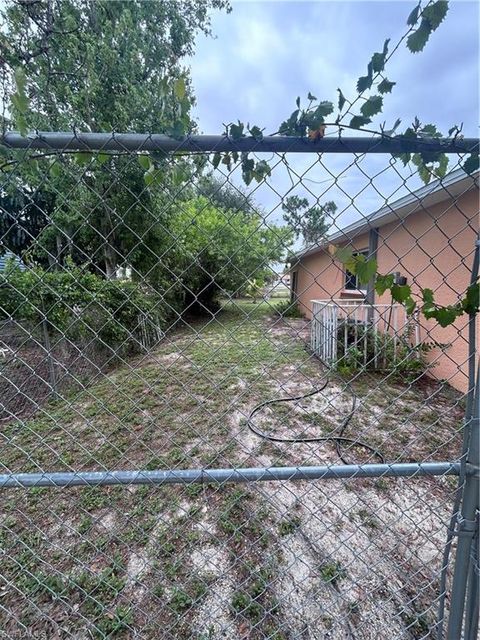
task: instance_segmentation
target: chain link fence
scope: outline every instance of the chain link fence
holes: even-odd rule
[[[391,274],[397,287],[409,286],[417,300],[425,289],[433,290],[436,305],[454,305],[478,275],[478,178],[460,168],[458,154],[478,147],[477,141],[390,141],[367,137],[311,141],[283,138],[232,140],[228,137],[194,136],[182,140],[143,134],[85,134],[69,133],[4,134],[2,142],[16,155],[2,176],[0,247],[7,256],[0,273],[1,505],[2,574],[0,580],[0,638],[378,639],[441,638],[450,617],[449,638],[457,638],[467,589],[466,637],[474,638],[478,558],[468,562],[475,529],[459,498],[474,481],[476,410],[474,396],[476,356],[475,316],[462,315],[445,328],[374,290],[373,272],[367,284],[339,255],[348,247],[351,255],[376,259],[379,274]],[[449,153],[450,171],[425,185],[397,155],[427,149]],[[333,202],[316,236],[283,220],[296,206],[304,222],[313,208]],[[243,152],[268,162],[270,172],[244,188],[237,156]],[[465,542],[458,554],[455,595],[450,592],[457,538]]]

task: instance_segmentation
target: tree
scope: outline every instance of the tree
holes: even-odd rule
[[[328,217],[332,218],[337,210],[337,206],[332,200],[322,205],[312,206],[310,207],[307,199],[295,195],[286,198],[285,203],[281,205],[284,212],[283,218],[292,229],[296,237],[302,236],[306,246],[310,246],[319,242],[325,238],[329,225],[326,220]]]
[[[21,256],[35,243],[39,235],[48,223],[48,215],[51,210],[52,200],[46,193],[38,192],[30,193],[26,191],[13,194],[6,193],[0,197],[0,255],[8,250],[14,254]]]
[[[172,233],[176,236],[178,256],[176,260],[177,276],[181,281],[184,289],[186,307],[190,309],[203,308],[211,309],[215,307],[216,298],[223,293],[234,294],[243,292],[253,278],[260,287],[271,270],[271,264],[281,261],[292,239],[292,233],[289,228],[272,225],[265,226],[259,214],[252,214],[246,218],[243,212],[232,210],[226,211],[218,208],[204,197],[200,196],[183,205],[178,211],[172,226]]]
[[[242,187],[234,186],[223,180],[212,175],[203,176],[199,181],[198,188],[198,193],[206,198],[213,204],[218,207],[226,210],[241,211],[248,215],[255,212],[255,207],[251,195],[246,192]]]
[[[180,134],[192,127],[189,115],[192,95],[185,69],[181,65],[182,58],[193,53],[195,39],[197,32],[209,33],[209,10],[228,7],[226,0],[194,0],[146,2],[139,0],[61,0],[45,0],[37,2],[9,2],[2,12],[3,22],[2,47],[4,59],[11,69],[23,68],[27,81],[27,91],[32,107],[26,115],[28,126],[39,129],[68,130],[77,127],[93,131],[109,130],[142,132],[161,131]]]
[[[13,93],[10,125],[19,129],[115,131],[162,132],[176,136],[195,130],[195,124],[189,114],[194,100],[187,72],[181,64],[182,58],[193,53],[196,33],[209,33],[209,11],[213,8],[229,8],[226,0],[184,0],[180,2],[160,2],[92,0],[47,0],[42,2],[8,3],[3,13],[2,53],[11,84],[17,91]],[[118,267],[126,262],[144,274],[151,268],[154,254],[159,252],[165,237],[163,217],[154,207],[160,201],[153,188],[146,188],[144,173],[131,157],[80,153],[75,155],[35,160],[35,171],[26,163],[21,163],[20,175],[10,183],[12,192],[48,191],[48,200],[53,200],[47,226],[40,235],[36,258],[61,265],[68,254],[78,263],[91,262],[94,269],[114,278]],[[164,194],[173,181],[165,158],[155,157],[153,164],[158,183],[161,176]]]

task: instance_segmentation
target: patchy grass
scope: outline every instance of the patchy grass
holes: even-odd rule
[[[161,637],[227,639],[345,638],[404,637],[407,632],[415,638],[432,624],[443,540],[455,483],[452,478],[418,478],[413,480],[382,478],[371,480],[263,483],[221,486],[207,484],[55,489],[11,489],[0,494],[2,560],[0,626],[8,637],[39,637],[154,638]],[[169,469],[319,464],[336,464],[340,462],[333,443],[285,444],[261,440],[248,431],[246,420],[253,407],[264,400],[307,393],[323,385],[327,372],[305,347],[309,327],[303,319],[282,320],[271,315],[271,303],[227,305],[218,316],[168,337],[157,351],[130,361],[97,382],[43,407],[33,418],[3,425],[2,465],[11,471],[126,469]],[[347,383],[335,374],[324,391],[308,398],[266,407],[254,417],[256,426],[279,437],[337,435],[356,393],[358,407],[344,434],[374,444],[389,461],[452,459],[458,454],[463,399],[446,387],[432,382],[407,386],[368,373]],[[343,447],[351,461],[374,461],[361,447]]]

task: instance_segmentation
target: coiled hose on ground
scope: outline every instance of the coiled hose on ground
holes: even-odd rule
[[[339,431],[338,435],[303,437],[286,437],[274,436],[267,433],[258,428],[253,422],[253,417],[265,407],[273,404],[289,402],[296,402],[311,397],[320,393],[326,389],[331,381],[328,376],[323,385],[305,394],[293,397],[283,397],[265,401],[255,406],[250,413],[247,419],[247,426],[256,436],[269,441],[281,443],[321,443],[331,442],[335,443],[336,450],[339,457],[344,464],[352,464],[344,455],[342,447],[348,446],[349,449],[353,447],[359,447],[369,452],[377,458],[382,464],[386,462],[381,452],[373,446],[361,440],[344,436],[345,430],[353,417],[357,408],[358,399],[351,385],[346,384],[352,397],[352,405],[350,411],[339,424]]]

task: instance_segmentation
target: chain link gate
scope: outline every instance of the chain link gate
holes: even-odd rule
[[[311,141],[279,137],[235,140],[222,136],[193,136],[182,140],[143,134],[67,133],[4,134],[2,144],[19,151],[10,172],[2,177],[2,248],[11,251],[0,276],[2,428],[0,637],[11,638],[441,638],[445,616],[449,618],[448,638],[460,638],[465,600],[467,604],[465,637],[474,638],[478,559],[473,559],[478,461],[478,398],[474,400],[476,353],[475,316],[461,318],[445,329],[416,315],[406,324],[392,322],[393,300],[376,300],[370,284],[364,288],[338,259],[337,249],[347,246],[377,258],[379,273],[394,273],[399,286],[433,289],[441,304],[452,304],[478,276],[478,180],[457,167],[425,186],[392,153],[441,150],[454,157],[478,147],[478,140],[432,141],[351,138]],[[294,251],[280,225],[282,206],[290,195],[306,196],[313,206],[331,199],[339,204],[325,237]],[[273,171],[245,193],[238,178],[239,167],[218,163],[212,154],[248,152],[267,158]],[[335,357],[328,362],[319,357],[321,334],[313,308],[318,299],[335,309]],[[37,162],[38,177],[28,185],[20,168]],[[458,554],[452,595],[449,569],[455,546]],[[277,262],[288,258],[290,267],[286,276]],[[25,250],[15,253],[15,239],[21,237]],[[202,177],[210,171],[215,178],[206,185]]]

